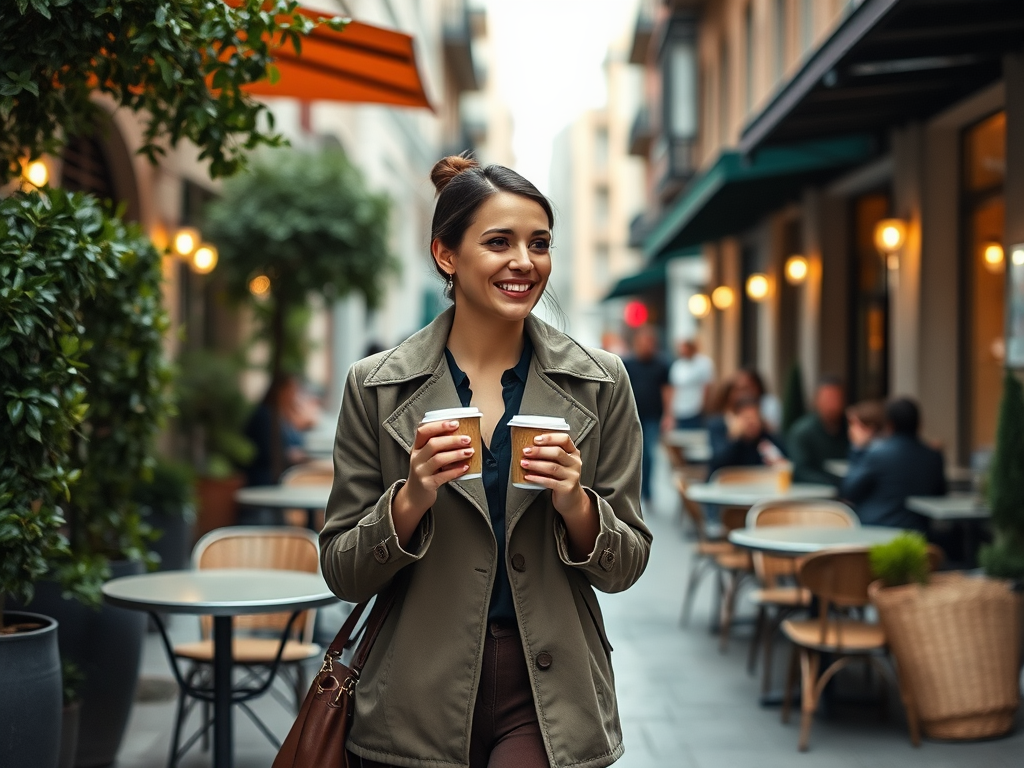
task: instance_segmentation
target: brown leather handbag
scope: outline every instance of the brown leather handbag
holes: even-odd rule
[[[349,667],[340,662],[342,653],[349,643],[356,626],[369,601],[356,605],[326,652],[322,666],[312,683],[295,720],[273,763],[272,768],[349,768],[348,752],[345,747],[353,715],[354,695],[360,674],[394,600],[394,590],[389,590],[377,598],[366,622],[362,640]]]

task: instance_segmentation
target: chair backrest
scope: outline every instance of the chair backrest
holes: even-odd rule
[[[859,527],[859,520],[851,508],[840,502],[825,500],[811,500],[789,501],[779,500],[759,503],[752,507],[746,515],[746,528],[777,526],[802,526],[846,528]],[[782,578],[795,577],[801,562],[792,558],[778,557],[755,552],[753,557],[756,577],[767,588],[775,587]]]
[[[309,462],[296,465],[288,469],[281,475],[280,484],[289,486],[333,484],[333,462],[329,460],[314,460]]]
[[[868,586],[874,579],[866,549],[851,550],[827,550],[810,555],[801,562],[799,570],[799,582],[819,600],[819,642],[825,644],[830,624],[835,628],[835,642],[837,647],[842,648],[843,636],[844,612],[835,617],[830,610],[833,605],[841,609],[861,607],[869,603]]]
[[[314,532],[304,528],[276,526],[231,526],[213,530],[202,537],[193,548],[192,565],[194,569],[245,568],[287,570],[320,573],[318,538]],[[290,613],[278,613],[237,616],[234,620],[234,628],[252,631],[264,630],[282,632],[290,617]],[[305,642],[311,642],[315,611],[304,611],[293,624],[293,636],[299,636]],[[202,617],[201,624],[203,638],[209,637],[212,621],[207,617]]]
[[[780,469],[769,466],[736,466],[732,467],[722,467],[715,471],[709,478],[709,482],[723,484],[738,484],[773,485],[777,483],[777,479]]]
[[[699,541],[708,541],[705,515],[701,506],[688,497],[687,492],[687,481],[684,475],[677,473],[674,476],[674,481],[681,500],[684,512],[694,525],[695,531]]]
[[[661,444],[669,460],[670,466],[674,472],[680,472],[685,470],[689,464],[685,456],[684,450],[681,446],[671,443],[662,436]]]

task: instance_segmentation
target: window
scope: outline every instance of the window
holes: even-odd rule
[[[678,41],[673,44],[670,56],[670,98],[668,127],[673,138],[693,138],[696,134],[697,97],[695,47],[691,41]]]
[[[607,127],[601,126],[595,132],[594,151],[595,149],[594,164],[595,171],[602,173],[607,172],[609,152],[609,137]]]
[[[851,400],[882,399],[888,395],[888,347],[889,307],[887,268],[874,243],[875,224],[890,215],[890,197],[887,191],[864,194],[852,201],[853,244],[850,287],[851,331],[853,338],[851,348]]]
[[[606,231],[609,223],[609,194],[607,188],[602,188],[596,192],[594,200],[594,227],[600,232]]]
[[[774,32],[775,36],[774,51],[774,79],[776,83],[784,76],[787,54],[787,27],[788,19],[787,10],[788,0],[774,0],[775,7],[774,20]]]
[[[609,249],[607,245],[599,245],[595,247],[593,269],[594,283],[601,291],[609,284]]]

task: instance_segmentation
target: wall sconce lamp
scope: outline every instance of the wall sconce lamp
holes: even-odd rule
[[[765,300],[768,296],[770,287],[768,279],[766,275],[759,273],[754,273],[749,276],[746,283],[746,292],[748,297],[755,302],[760,302]]]
[[[989,241],[983,245],[982,252],[982,257],[985,268],[990,272],[994,274],[1001,273],[1005,269],[1004,256],[1004,250],[1001,244],[995,241]]]
[[[203,244],[193,251],[191,259],[191,266],[194,272],[201,274],[206,274],[212,271],[216,266],[218,259],[218,251],[214,246],[207,244]]]
[[[809,271],[809,267],[807,259],[801,255],[792,255],[785,261],[784,271],[787,282],[793,285],[798,285],[803,283],[806,279]]]
[[[735,300],[735,296],[732,288],[723,285],[714,289],[711,295],[711,301],[715,308],[721,310],[725,310],[732,306]]]
[[[49,169],[45,162],[41,160],[37,160],[24,163],[22,167],[22,178],[30,184],[38,188],[46,185],[49,180]]]
[[[197,229],[190,227],[182,227],[177,230],[174,235],[172,241],[173,252],[183,259],[190,257],[200,244],[200,235]]]
[[[874,234],[875,246],[879,253],[886,258],[889,269],[898,269],[898,253],[905,241],[906,233],[906,223],[899,219],[883,219],[876,224]]]
[[[705,318],[710,314],[712,307],[711,301],[707,295],[700,293],[690,295],[688,302],[688,308],[691,314],[697,318]]]

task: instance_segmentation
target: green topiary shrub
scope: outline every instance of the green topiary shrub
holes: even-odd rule
[[[873,546],[869,551],[870,562],[873,574],[887,586],[898,586],[914,583],[927,584],[929,572],[928,543],[922,534],[914,532],[906,532],[899,535],[890,542]]]
[[[980,562],[988,574],[996,577],[1019,579],[1024,578],[1024,390],[1019,379],[1008,369],[1005,374],[994,453],[988,476],[987,498],[992,514],[994,543],[981,549]]]

